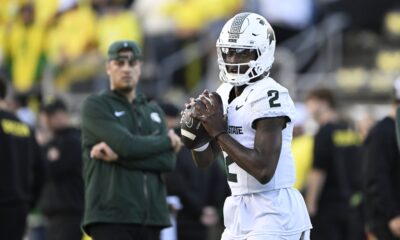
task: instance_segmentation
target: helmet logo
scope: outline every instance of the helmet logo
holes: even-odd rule
[[[237,39],[239,39],[239,35],[241,32],[241,30],[243,23],[247,17],[251,13],[241,13],[237,15],[234,17],[231,27],[229,31],[229,42],[237,42]]]

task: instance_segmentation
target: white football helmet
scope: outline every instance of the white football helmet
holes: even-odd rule
[[[252,80],[264,74],[264,73],[269,74],[269,71],[274,61],[274,55],[276,42],[274,32],[268,21],[263,16],[253,13],[244,12],[246,13],[239,13],[229,20],[227,22],[224,26],[216,43],[218,57],[218,61],[220,72],[219,76],[221,81],[231,84],[235,86],[240,86],[246,84],[250,85]],[[246,63],[226,63],[224,57],[224,53],[226,53],[227,49],[254,49],[257,53],[257,58]],[[248,70],[244,73],[240,73],[240,66],[248,66]],[[237,71],[233,73],[232,72],[228,72],[227,67],[237,67]]]

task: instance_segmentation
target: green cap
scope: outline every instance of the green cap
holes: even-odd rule
[[[120,40],[122,41],[117,41],[111,44],[108,49],[108,60],[114,60],[119,58],[119,52],[122,50],[126,50],[124,49],[131,50],[133,53],[134,60],[135,59],[141,60],[143,57],[140,49],[137,43],[133,41],[125,40]]]

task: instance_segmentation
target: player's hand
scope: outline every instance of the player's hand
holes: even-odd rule
[[[104,142],[101,142],[92,147],[90,154],[91,158],[104,160],[105,161],[110,162],[115,161],[118,159],[118,155]]]
[[[195,99],[191,97],[189,100],[189,102],[185,103],[185,109],[181,111],[181,116],[180,123],[181,125],[184,117],[184,116],[189,109],[193,107],[195,104]]]
[[[195,100],[192,96],[190,99],[189,97],[189,102],[185,103],[185,108],[187,109],[195,104]]]
[[[182,143],[180,138],[175,132],[173,129],[170,129],[168,133],[168,135],[171,141],[171,145],[174,150],[175,153],[179,152],[183,144]]]
[[[389,221],[389,228],[393,235],[397,237],[400,237],[400,216],[397,216],[393,218]]]
[[[227,126],[226,121],[224,117],[222,100],[221,100],[220,96],[213,94],[208,92],[208,90],[204,90],[202,94],[199,95],[199,99],[205,104],[206,108],[204,109],[196,105],[194,110],[191,114],[191,116],[201,121],[204,127],[210,136],[214,138],[222,132],[226,132]]]

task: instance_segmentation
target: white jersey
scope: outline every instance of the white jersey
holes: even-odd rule
[[[277,167],[274,176],[267,184],[262,184],[235,163],[224,153],[227,170],[227,176],[232,195],[226,199],[224,206],[224,218],[225,230],[222,236],[222,240],[263,239],[281,239],[309,239],[309,231],[312,227],[303,198],[299,192],[292,187],[295,181],[295,173],[294,160],[291,153],[291,144],[295,109],[294,104],[289,95],[288,90],[279,84],[271,78],[266,78],[246,87],[240,95],[228,103],[229,95],[233,86],[225,83],[220,86],[217,91],[222,98],[224,111],[227,116],[229,135],[248,148],[254,148],[255,133],[254,124],[255,120],[268,117],[277,117],[281,116],[289,118],[286,126],[282,131],[282,147]]]
[[[286,126],[282,132],[282,146],[279,161],[274,175],[270,181],[264,185],[232,161],[224,151],[228,177],[228,182],[233,195],[237,195],[268,191],[283,188],[292,187],[295,181],[295,172],[294,161],[291,152],[291,146],[293,126],[293,120],[295,112],[294,104],[289,95],[288,90],[279,84],[271,78],[266,78],[246,87],[240,95],[228,103],[229,94],[234,86],[224,83],[218,88],[217,93],[221,96],[223,103],[224,113],[227,114],[228,124],[228,134],[244,146],[248,148],[254,148],[255,133],[254,124],[255,120],[268,117],[274,117],[283,116],[289,119]]]

